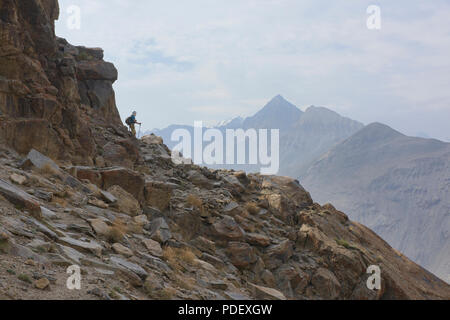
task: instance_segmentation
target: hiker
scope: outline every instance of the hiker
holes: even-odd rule
[[[135,135],[136,137],[136,133],[135,124],[137,124],[141,125],[142,123],[137,122],[136,117],[137,113],[138,112],[134,111],[131,116],[127,118],[125,122],[129,127],[134,137]]]

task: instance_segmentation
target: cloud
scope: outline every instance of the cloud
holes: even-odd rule
[[[149,128],[165,126],[172,123],[191,123],[202,118],[207,121],[254,113],[273,96],[279,93],[298,105],[325,105],[363,122],[384,121],[408,133],[422,131],[440,138],[449,137],[447,125],[430,125],[432,118],[450,117],[450,61],[447,57],[450,51],[450,4],[444,0],[436,0],[431,3],[418,0],[379,1],[382,17],[382,28],[379,32],[366,29],[367,8],[373,1],[321,0],[233,0],[227,1],[195,0],[190,1],[122,0],[60,0],[62,14],[56,32],[73,43],[105,48],[105,57],[115,63],[119,70],[119,80],[115,85],[118,103],[122,116],[137,108]],[[68,30],[65,24],[67,17],[64,9],[73,4],[79,5],[82,11],[82,30]],[[420,123],[425,111],[430,121]]]

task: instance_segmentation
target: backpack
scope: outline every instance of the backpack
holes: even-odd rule
[[[131,115],[130,117],[128,117],[125,121],[125,122],[129,127],[132,123],[133,124]]]

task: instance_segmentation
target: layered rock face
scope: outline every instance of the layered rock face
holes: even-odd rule
[[[92,164],[95,157],[101,153],[105,142],[97,140],[94,128],[114,126],[126,138],[125,128],[121,126],[121,121],[116,107],[112,84],[117,78],[117,71],[111,63],[104,62],[102,50],[71,46],[66,40],[55,37],[54,22],[58,17],[59,9],[57,0],[1,0],[0,5],[0,141],[12,147],[22,154],[26,154],[33,148],[55,159],[69,160],[79,164]],[[118,152],[127,155],[120,147],[110,146]],[[122,159],[116,154],[110,158]]]

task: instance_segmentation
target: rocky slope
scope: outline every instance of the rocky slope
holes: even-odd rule
[[[0,201],[0,299],[450,299],[449,286],[396,251],[366,227],[353,222],[330,205],[321,206],[313,202],[309,194],[293,179],[202,168],[191,165],[175,165],[171,160],[169,149],[156,136],[148,136],[139,141],[130,138],[117,115],[111,84],[116,77],[115,68],[101,60],[101,50],[75,47],[54,36],[53,22],[57,15],[57,2],[48,0],[0,0],[1,33],[0,58],[1,90]],[[382,289],[372,292],[366,286],[366,268],[376,264],[382,269]],[[81,266],[81,290],[70,290],[66,287],[67,267],[72,265]]]
[[[329,205],[321,206],[313,202],[307,192],[293,178],[267,177],[228,171],[216,171],[189,165],[173,165],[168,150],[156,137],[148,136],[139,144],[144,159],[132,170],[120,167],[62,167],[33,150],[24,160],[12,150],[3,149],[0,161],[0,254],[2,267],[0,273],[0,297],[14,299],[20,298],[33,299],[53,298],[79,299],[346,299],[450,299],[449,286],[405,257],[364,226],[350,221],[346,215]],[[66,289],[66,268],[74,263],[82,267],[82,286],[80,291]],[[366,288],[366,268],[371,265],[380,265],[382,272],[382,291],[372,291]]]
[[[310,191],[315,200],[322,203],[331,202],[338,208],[349,214],[351,218],[370,227],[392,245],[413,260],[447,281],[450,281],[450,240],[449,236],[450,224],[450,144],[430,139],[408,137],[384,125],[376,123],[368,126],[329,152],[316,162],[301,180],[303,185]]]

